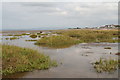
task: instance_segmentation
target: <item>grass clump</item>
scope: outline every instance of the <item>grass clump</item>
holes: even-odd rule
[[[22,48],[15,46],[6,45],[2,45],[2,62],[3,60],[2,69],[2,74],[5,75],[6,75],[19,72],[31,71],[35,69],[41,69],[39,70],[47,69],[53,66],[57,66],[57,63],[56,62],[51,60],[49,57],[39,53],[37,51],[30,49],[26,48]]]
[[[20,35],[29,35],[31,34],[23,33]]]
[[[47,33],[43,34],[39,33],[36,34],[40,36],[49,35]]]
[[[95,62],[94,65],[94,69],[95,67],[96,71],[100,73],[104,71],[107,72],[111,72],[117,70],[119,62],[118,64],[118,60],[110,59],[104,59],[100,58],[100,60]]]
[[[23,36],[20,34],[16,34],[13,36]]]
[[[36,40],[24,40],[27,41],[38,41]]]
[[[8,38],[11,40],[20,39],[17,37],[10,37],[12,38]]]
[[[32,38],[37,38],[37,35],[33,34],[29,36]]]
[[[111,49],[111,47],[106,47],[103,49]]]
[[[9,40],[9,38],[4,38],[7,40]]]
[[[4,38],[7,40],[11,40],[20,39],[17,37],[13,37],[9,38]]]
[[[76,44],[80,43],[80,41],[76,39],[66,36],[49,36],[51,37],[47,37],[39,39],[35,44],[37,45],[46,46],[44,47],[58,48],[62,48],[69,47]]]
[[[13,34],[9,34],[6,36],[13,36]]]

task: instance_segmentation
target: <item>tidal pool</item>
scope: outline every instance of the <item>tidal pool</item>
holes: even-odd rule
[[[41,47],[33,44],[36,42],[32,42],[26,41],[24,41],[30,39],[30,38],[26,36],[19,39],[13,40],[4,40],[3,39],[2,44],[14,45],[22,47],[29,48],[40,51],[46,55],[50,56],[50,58],[57,61],[58,63],[58,67],[53,67],[47,70],[35,70],[32,72],[16,73],[11,75],[5,76],[2,77],[5,78],[118,78],[118,70],[112,73],[102,72],[104,73],[97,73],[95,69],[94,69],[92,64],[91,63],[96,61],[97,60],[101,58],[108,58],[118,59],[118,56],[114,54],[118,52],[118,43],[83,43],[76,45],[73,46],[68,48],[58,49],[53,49],[45,47]],[[104,49],[104,47],[111,47],[111,49]]]

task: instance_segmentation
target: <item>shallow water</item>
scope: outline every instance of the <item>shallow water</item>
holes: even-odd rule
[[[3,76],[3,77],[20,78],[117,78],[118,76],[118,71],[116,71],[112,73],[97,73],[93,67],[93,65],[91,63],[101,58],[113,58],[117,59],[118,57],[118,56],[114,54],[118,52],[118,44],[116,43],[84,43],[72,46],[72,47],[61,49],[52,49],[44,47],[39,47],[41,46],[34,45],[34,42],[24,41],[30,38],[26,36],[19,39],[13,40],[4,40],[3,38],[3,44],[15,45],[18,46],[28,48],[34,49],[39,51],[51,57],[51,59],[56,60],[58,63],[59,64],[58,67],[53,67],[47,70],[36,70],[32,72],[30,72],[18,73],[7,76]],[[104,47],[110,47],[113,49],[104,49]],[[113,54],[110,54],[111,53]]]

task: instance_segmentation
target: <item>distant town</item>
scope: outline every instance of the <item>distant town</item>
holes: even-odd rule
[[[101,29],[105,30],[112,29],[116,29],[120,28],[120,25],[109,24],[111,25],[106,25],[95,27],[89,28],[91,27],[79,28],[81,27],[71,28],[67,28],[70,29]]]

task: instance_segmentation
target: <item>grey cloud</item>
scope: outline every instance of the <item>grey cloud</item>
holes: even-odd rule
[[[31,2],[29,3],[23,2],[25,3],[21,3],[17,2],[19,3],[3,3],[3,23],[4,29],[10,29],[8,28],[15,29],[23,29],[34,28],[38,28],[42,29],[43,28],[48,28],[49,26],[49,29],[60,28],[74,27],[79,26],[81,27],[90,26],[90,27],[95,26],[106,24],[117,24],[117,3],[66,3],[60,2],[62,3],[49,2],[51,3],[45,2],[35,3]]]
[[[20,5],[24,6],[28,6],[39,7],[55,7],[55,4],[47,3],[24,3]]]

